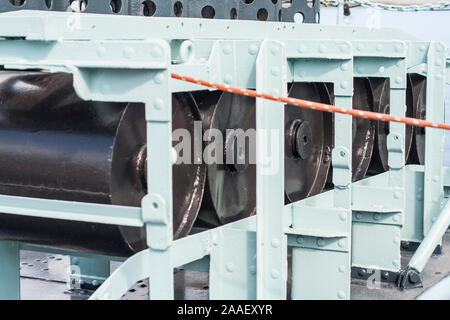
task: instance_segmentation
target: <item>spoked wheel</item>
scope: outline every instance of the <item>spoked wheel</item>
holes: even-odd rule
[[[410,74],[408,77],[408,89],[411,93],[414,112],[413,114],[414,118],[422,119],[426,119],[426,78],[422,76],[414,74]],[[415,127],[413,133],[413,138],[411,150],[409,158],[408,163],[420,164],[423,165],[425,161],[425,128],[421,127]]]
[[[202,115],[204,130],[212,129],[204,132],[207,140],[204,151],[204,160],[208,162],[205,197],[199,218],[204,223],[211,225],[224,224],[250,216],[256,213],[256,167],[255,163],[256,143],[255,129],[256,125],[256,102],[254,98],[229,93],[207,92],[196,95]]]
[[[353,117],[353,128],[352,132],[353,136],[352,139],[353,143],[352,168],[352,180],[357,181],[362,179],[365,177],[371,161],[375,136],[375,122],[368,119]],[[373,98],[372,93],[368,79],[364,78],[354,78],[354,84],[353,107],[355,109],[366,111],[371,111],[373,107]]]
[[[385,121],[377,121],[376,125],[375,146],[373,155],[369,170],[372,174],[383,172],[389,170],[388,161],[387,138],[389,134],[389,123]],[[374,78],[369,79],[374,99],[374,111],[382,113],[389,114],[390,110],[390,87],[388,79]],[[405,130],[405,163],[410,151],[412,142],[413,128],[414,127],[406,125]],[[407,117],[413,117],[412,96],[407,94],[406,101],[407,108],[406,113]]]
[[[323,190],[326,182],[331,160],[332,132],[332,127],[331,114],[290,105],[287,105],[285,109],[285,194],[287,203],[294,202],[319,193]],[[290,87],[289,96],[291,97],[325,103],[330,103],[330,97],[325,84],[299,83],[295,83]]]

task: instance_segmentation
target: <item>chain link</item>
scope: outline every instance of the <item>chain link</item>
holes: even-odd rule
[[[450,2],[440,2],[436,4],[430,4],[432,3],[420,5],[390,5],[381,3],[377,3],[365,0],[346,0],[345,3],[357,5],[384,10],[395,11],[413,12],[422,11],[433,11],[450,10]],[[338,6],[340,2],[339,0],[321,0],[321,4],[325,6]]]

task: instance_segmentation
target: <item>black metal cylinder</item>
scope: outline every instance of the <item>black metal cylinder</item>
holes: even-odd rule
[[[130,206],[140,206],[140,202],[146,191],[146,133],[145,110],[142,104],[111,103],[83,101],[78,98],[73,89],[71,75],[61,73],[51,74],[40,72],[0,72],[0,194],[28,197]],[[22,241],[57,248],[120,256],[127,256],[146,247],[145,232],[143,228],[133,228],[110,225],[65,221],[63,214],[59,220],[0,214],[0,239]],[[174,194],[174,221],[195,219],[203,192],[204,172],[200,166],[180,166],[174,169],[174,179],[180,178],[184,184],[182,190],[180,186]],[[182,96],[173,98],[175,112],[193,107]],[[192,223],[174,224],[174,231],[179,237],[187,234],[192,227]],[[175,128],[193,120],[194,116],[187,111],[186,119],[173,124]],[[200,186],[197,190],[191,186]]]

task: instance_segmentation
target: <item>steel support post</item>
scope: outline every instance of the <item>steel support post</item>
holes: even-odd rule
[[[289,244],[292,248],[292,282],[291,295],[292,299],[350,299],[351,239],[351,180],[352,172],[351,168],[352,150],[352,117],[336,113],[334,135],[335,147],[332,154],[334,190],[319,195],[290,205],[292,212],[292,235],[289,239]],[[309,41],[299,41],[297,52],[292,54],[296,60],[292,62],[294,81],[334,83],[335,105],[347,109],[352,109],[353,79],[353,61],[351,53],[352,48],[350,43],[345,41],[327,41],[319,42],[315,40]]]
[[[348,237],[341,239],[341,247],[347,247],[348,251],[340,254],[340,265],[337,270],[345,279],[346,286],[329,292],[331,297],[335,293],[334,299],[350,299],[350,280],[351,260],[352,226],[351,222],[352,176],[352,118],[341,114],[335,114],[334,126],[334,141],[335,147],[332,153],[333,172],[334,196],[334,208],[338,208],[344,210],[347,223],[345,231],[348,233]],[[344,108],[352,109],[352,97],[348,95],[349,88],[353,88],[353,83],[343,79],[340,83],[336,83],[335,88],[335,105]]]
[[[414,269],[420,273],[424,268],[436,247],[439,243],[447,230],[450,224],[450,201],[446,205],[438,217],[433,224],[427,235],[421,243],[411,259],[408,264],[408,268]]]
[[[443,204],[443,180],[442,171],[443,159],[444,137],[444,131],[440,129],[425,128],[425,170],[424,193],[424,227],[423,234],[425,237],[441,211]],[[444,122],[444,103],[446,60],[445,46],[441,43],[431,42],[428,51],[427,75],[426,93],[427,91],[426,104],[426,119],[430,121]]]
[[[158,72],[153,79],[160,85],[160,91],[146,103],[147,137],[148,185],[148,194],[144,198],[142,202],[143,219],[146,224],[147,241],[150,253],[149,274],[154,275],[150,277],[150,299],[174,299],[173,270],[170,251],[173,239],[172,192],[172,166],[176,159],[172,145],[172,104],[171,93],[169,89],[169,81],[170,75],[167,69]]]
[[[399,284],[401,288],[408,288],[421,287],[422,285],[420,274],[423,270],[426,264],[432,255],[436,247],[441,241],[450,224],[450,202],[447,202],[444,208],[419,246],[410,260],[407,267],[400,277]]]
[[[391,122],[389,134],[387,138],[388,160],[389,169],[388,186],[393,189],[392,197],[399,202],[399,212],[394,212],[393,223],[385,225],[384,228],[388,229],[389,237],[384,238],[390,240],[390,245],[384,247],[384,250],[390,252],[392,256],[385,255],[391,259],[386,259],[386,264],[380,266],[382,270],[386,270],[395,272],[399,272],[401,267],[401,255],[400,251],[401,239],[401,227],[403,224],[403,216],[405,205],[405,131],[405,124]],[[398,59],[395,63],[395,75],[390,78],[390,114],[396,116],[404,116],[407,108],[406,103],[406,82],[407,78],[406,69],[406,59]],[[399,51],[405,52],[405,44],[397,44],[404,49]]]
[[[400,272],[400,259],[401,229],[403,222],[403,214],[405,203],[405,125],[391,122],[387,138],[388,164],[390,171],[355,183],[353,189],[353,197],[352,201],[353,219],[352,266],[372,270],[376,272],[382,271]],[[407,48],[404,41],[355,41],[355,73],[358,77],[385,78],[389,79],[390,114],[396,116],[404,116],[406,109],[406,98]],[[379,241],[373,241],[375,237]]]
[[[0,241],[0,300],[16,300],[20,299],[20,251],[18,242],[4,241]]]
[[[284,107],[282,103],[257,98],[256,107],[256,121],[257,143],[256,147],[257,161],[256,189],[257,231],[257,299],[286,299],[287,264],[287,241],[284,231],[283,215],[284,203]],[[263,40],[256,64],[256,91],[287,96],[287,62],[284,44],[275,41]]]

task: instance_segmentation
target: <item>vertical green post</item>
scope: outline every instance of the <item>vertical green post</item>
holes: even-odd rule
[[[350,299],[350,293],[351,245],[352,226],[351,221],[352,174],[352,117],[340,114],[334,114],[334,141],[335,147],[332,153],[333,174],[334,194],[334,208],[345,209],[346,215],[348,238],[340,240],[348,242],[342,245],[349,247],[349,252],[340,254],[341,259],[343,259],[339,269],[346,277],[346,286],[341,288],[335,293],[329,291],[329,295],[336,299]],[[346,77],[339,82],[336,82],[334,89],[336,106],[348,109],[352,109],[353,79]],[[349,69],[353,71],[353,61],[344,62],[350,65]]]
[[[149,258],[150,274],[150,299],[174,299],[173,271],[170,254],[170,248],[173,240],[172,193],[172,166],[175,160],[172,145],[172,101],[169,86],[170,75],[167,69],[156,72],[154,76],[154,84],[148,84],[154,87],[156,83],[158,90],[156,94],[150,96],[151,100],[147,101],[146,106],[147,133],[148,193],[142,200],[142,213],[146,228],[147,242],[150,252]]]
[[[18,242],[7,241],[0,241],[0,300],[20,300],[20,251]]]
[[[440,129],[426,128],[425,143],[425,170],[424,193],[424,226],[423,235],[426,236],[432,225],[439,215],[441,211],[443,203],[443,184],[442,171],[443,159],[444,131]],[[444,101],[445,83],[446,59],[445,46],[441,43],[431,42],[429,47],[428,56],[427,70],[426,105],[426,120],[440,122],[444,122]]]
[[[287,264],[287,241],[284,231],[283,215],[284,205],[284,107],[282,103],[257,98],[256,106],[257,164],[256,186],[257,234],[257,299],[286,299]],[[256,64],[256,91],[285,96],[287,92],[287,63],[284,45],[279,42],[266,40],[262,44]]]
[[[400,201],[402,210],[401,221],[403,221],[405,202],[405,143],[406,139],[405,130],[405,125],[400,123],[390,122],[389,134],[387,138],[388,159],[389,171],[389,187],[395,188],[393,195],[394,198]],[[406,103],[406,86],[407,77],[406,60],[400,57],[395,64],[395,76],[390,78],[390,114],[396,116],[404,117],[407,108]],[[399,271],[401,267],[400,239],[401,226],[395,225],[380,226],[389,232],[393,244],[385,248],[386,252],[390,252],[392,254],[385,254],[386,258],[390,256],[393,258],[392,261],[384,261],[388,264],[382,269],[387,270]],[[406,44],[402,43],[398,43],[396,47],[404,50]]]

